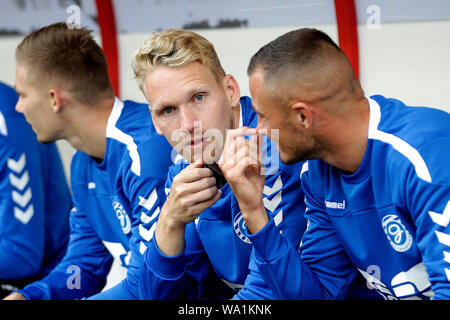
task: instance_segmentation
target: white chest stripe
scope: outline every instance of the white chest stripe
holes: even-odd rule
[[[124,104],[123,102],[116,98],[114,105],[108,120],[106,134],[107,137],[115,139],[126,145],[131,159],[132,160],[131,171],[137,175],[140,176],[141,167],[139,154],[138,153],[136,144],[131,136],[126,134],[117,128],[116,124],[121,114]]]
[[[5,135],[3,136],[7,136],[8,134],[8,132],[6,122],[4,117],[2,113],[0,111],[0,134]]]
[[[370,105],[370,116],[369,131],[368,138],[371,139],[382,141],[391,145],[395,149],[403,155],[412,163],[415,168],[416,173],[419,178],[428,182],[432,182],[431,176],[429,172],[425,162],[421,156],[419,152],[406,142],[399,138],[391,134],[378,130],[378,126],[381,118],[381,113],[380,108],[378,104],[375,100],[369,98],[368,100]]]

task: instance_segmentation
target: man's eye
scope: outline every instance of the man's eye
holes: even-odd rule
[[[167,107],[163,109],[162,109],[161,113],[164,114],[171,114],[174,110],[174,108],[172,107]]]
[[[195,95],[194,98],[196,102],[200,102],[203,101],[204,96],[201,94],[197,94],[199,95]]]

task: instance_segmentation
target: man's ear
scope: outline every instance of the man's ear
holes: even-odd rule
[[[234,107],[238,106],[240,99],[240,88],[238,83],[236,79],[231,75],[226,75],[223,80],[223,85],[228,98],[231,102],[231,106]]]
[[[55,113],[58,113],[62,111],[64,103],[65,97],[64,99],[62,90],[55,88],[51,88],[49,91],[49,96],[51,100],[51,102],[52,108]]]
[[[312,127],[313,115],[311,107],[312,106],[308,104],[303,102],[296,102],[292,104],[290,108],[294,117],[293,119],[296,124],[300,126],[304,129],[309,129]]]
[[[149,104],[149,109],[151,114],[151,118],[154,126],[156,130],[159,135],[163,135],[163,134],[154,118],[154,115],[150,106]]]

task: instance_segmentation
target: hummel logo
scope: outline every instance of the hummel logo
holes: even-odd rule
[[[346,203],[344,199],[342,202],[339,202],[325,201],[325,206],[328,208],[335,209],[344,210],[346,206]]]
[[[14,217],[24,224],[27,224],[34,215],[34,207],[31,203],[32,196],[32,192],[31,187],[28,186],[30,180],[28,171],[25,170],[26,162],[26,157],[24,152],[17,161],[11,158],[7,158],[7,165],[10,170],[11,171],[9,175],[10,181],[11,186],[15,188],[16,190],[13,189],[11,193],[12,199],[16,206],[14,206]]]

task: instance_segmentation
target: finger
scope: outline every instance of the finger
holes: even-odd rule
[[[215,203],[221,198],[222,192],[220,189],[218,189],[216,194],[210,199],[206,201],[198,203],[192,206],[191,209],[194,212],[198,212],[199,214],[205,210],[210,207]]]
[[[189,207],[189,208],[196,205],[200,203],[207,202],[215,197],[218,191],[217,187],[214,184],[214,186],[189,195],[184,197],[180,200],[180,204],[185,207]]]
[[[241,136],[249,136],[257,134],[257,129],[244,126],[244,127],[239,128],[235,129],[227,130],[227,134],[226,136],[231,138]]]
[[[186,169],[190,168],[188,169],[198,168],[202,167],[202,160],[200,159],[198,159],[194,162],[189,164],[185,169]]]
[[[182,194],[195,193],[209,188],[213,186],[216,186],[216,178],[212,176],[208,177],[196,180],[196,181],[184,183],[182,186],[182,190],[186,192],[182,192]]]
[[[242,127],[237,129],[227,130],[226,137],[224,145],[224,149],[229,148],[232,144],[233,146],[235,142],[234,140],[238,137],[251,136],[257,134],[257,130],[253,128],[246,127]]]
[[[219,160],[219,164],[232,163],[237,163],[233,160],[238,150],[245,146],[248,140],[242,135],[247,135],[251,134],[250,129],[254,131],[253,136],[256,132],[255,129],[245,127],[234,130],[230,130],[227,135],[223,151],[220,159]]]
[[[224,160],[223,164],[228,165],[244,164],[253,165],[258,164],[259,160],[258,149],[258,139],[256,135],[253,135],[249,141],[243,137],[236,137],[235,142],[236,148],[235,152],[232,154],[230,149],[226,151],[227,155]]]
[[[178,182],[188,183],[191,182],[201,179],[213,176],[212,170],[208,168],[199,167],[193,166],[192,167],[188,166],[179,173],[174,179]]]

